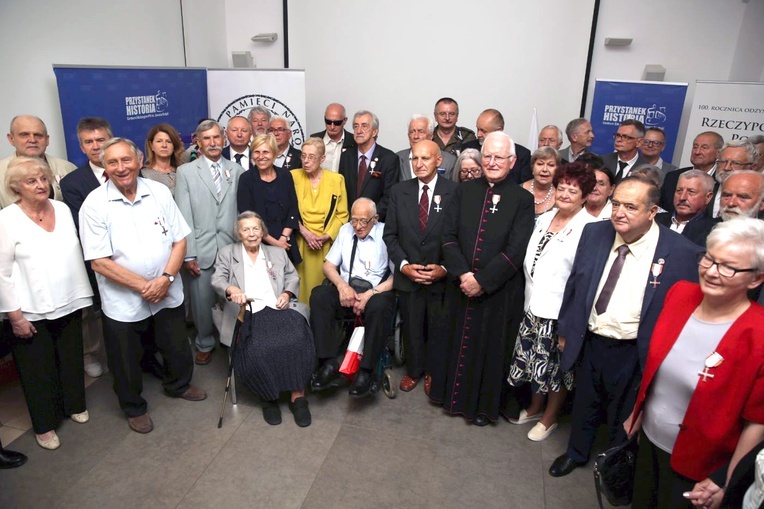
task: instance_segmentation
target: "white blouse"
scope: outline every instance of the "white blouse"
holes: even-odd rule
[[[91,305],[93,293],[87,276],[81,248],[70,210],[64,203],[52,200],[55,216],[55,229],[51,232],[46,231],[26,215],[17,204],[13,204],[0,210],[0,318],[5,318],[5,313],[20,309],[26,319],[31,321],[60,318],[77,310]]]
[[[242,244],[242,259],[244,263],[244,272],[245,278],[243,290],[248,298],[255,299],[252,303],[252,312],[255,313],[267,306],[276,309],[276,304],[277,298],[274,292],[270,279],[270,273],[273,269],[267,266],[271,263],[265,259],[263,248],[259,250],[254,263]]]

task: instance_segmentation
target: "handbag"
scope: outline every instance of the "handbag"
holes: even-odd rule
[[[611,448],[599,454],[595,459],[593,472],[597,497],[600,508],[604,509],[602,501],[602,494],[612,506],[622,506],[630,504],[632,500],[636,467],[636,433],[635,436],[620,445]]]
[[[350,339],[342,364],[339,371],[347,376],[352,376],[358,371],[363,354],[365,328],[359,318],[358,318]]]

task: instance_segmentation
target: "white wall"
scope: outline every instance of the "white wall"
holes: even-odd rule
[[[746,8],[731,68],[729,79],[733,81],[764,81],[764,28],[764,0],[750,0]]]
[[[47,125],[51,139],[48,154],[59,157],[66,157],[58,95],[52,64],[148,66],[183,66],[183,47],[180,19],[180,5],[178,0],[136,0],[95,4],[87,0],[3,0],[0,4],[0,46],[3,50],[0,62],[4,74],[0,84],[0,132],[6,133],[11,119],[17,114],[33,114],[41,117]],[[13,149],[6,141],[0,141],[0,158],[9,155]]]
[[[746,11],[756,4],[764,3],[760,0],[752,0],[748,5],[741,0],[645,0],[635,3],[625,0],[603,0],[600,5],[599,17],[587,103],[587,116],[591,110],[595,79],[641,80],[645,64],[661,64],[667,69],[665,82],[689,82],[688,93],[673,160],[679,162],[696,80],[728,80],[738,44],[738,38]],[[634,38],[631,47],[607,49],[603,41],[607,37]],[[764,46],[760,45],[756,48],[760,58]],[[664,154],[664,159],[671,160],[671,154]],[[758,21],[757,28],[760,34],[762,23]],[[761,75],[761,66],[756,75]]]
[[[183,8],[183,25],[185,32],[185,42],[187,66],[192,67],[228,67],[230,58],[226,49],[227,39],[226,0],[181,0]]]
[[[255,66],[260,69],[279,69],[284,67],[282,0],[225,0],[225,11],[227,35],[227,55],[229,66],[232,66],[231,51],[248,51],[252,53]],[[251,37],[259,33],[270,33],[273,32],[279,34],[276,42],[251,42]]]

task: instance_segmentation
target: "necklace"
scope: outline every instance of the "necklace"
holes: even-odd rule
[[[549,191],[548,191],[546,196],[543,200],[539,201],[538,202],[535,198],[534,189],[534,182],[535,181],[531,180],[530,187],[530,192],[533,194],[534,198],[534,203],[535,205],[539,205],[543,204],[549,200],[553,192],[554,188],[554,187],[550,185]]]
[[[46,211],[43,211],[39,213],[35,213],[28,211],[22,204],[19,200],[18,204],[22,211],[31,219],[36,219],[40,222],[42,222],[44,218]],[[39,217],[34,217],[37,216]]]

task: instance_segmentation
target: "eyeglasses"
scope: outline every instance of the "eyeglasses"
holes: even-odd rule
[[[460,171],[460,175],[465,176],[478,176],[480,175],[482,170],[479,168],[475,168],[477,169],[461,169]]]
[[[351,218],[350,222],[352,226],[355,226],[360,225],[364,227],[368,226],[374,219],[374,217],[368,219],[362,218]]]
[[[735,170],[744,169],[742,168],[750,167],[753,163],[742,163],[737,161],[721,159],[717,159],[715,162],[719,168],[723,168],[729,165]]]
[[[655,140],[643,140],[642,145],[646,147],[659,147],[665,144],[663,141]]]
[[[485,163],[489,164],[493,162],[498,164],[503,163],[511,159],[513,155],[506,156],[488,155],[481,155],[482,159]]]
[[[637,137],[627,135],[619,133],[615,133],[612,137],[616,140],[621,140],[632,141],[638,139]]]
[[[698,263],[701,268],[710,269],[715,265],[720,276],[727,278],[733,278],[737,273],[746,272],[753,272],[758,271],[758,268],[749,268],[741,269],[735,268],[727,264],[716,262],[706,253],[698,253]]]
[[[325,123],[326,125],[341,126],[344,122],[346,120],[332,120],[325,118]]]
[[[316,155],[312,154],[307,154],[303,153],[301,156],[301,159],[309,162],[317,160],[318,158]]]
[[[270,128],[268,129],[268,133],[277,133],[282,134],[288,131],[289,131],[289,129],[279,127],[281,128]]]

